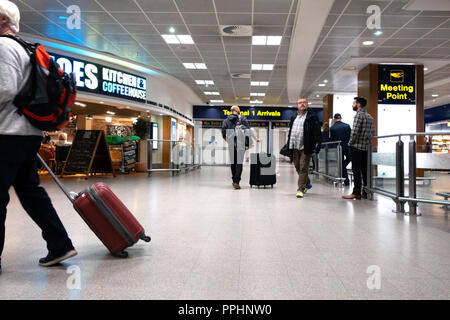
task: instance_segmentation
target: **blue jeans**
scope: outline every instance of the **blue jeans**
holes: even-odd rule
[[[41,137],[37,136],[12,136],[0,135],[0,258],[4,247],[5,235],[5,223],[7,210],[7,206],[9,202],[9,188],[13,186],[24,210],[41,229],[43,238],[47,243],[47,247],[50,254],[61,255],[74,248],[68,236],[66,231],[57,214],[45,189],[39,186],[40,181],[37,171],[37,159],[36,155],[40,147],[41,141]],[[23,234],[24,239],[28,237],[28,234]]]

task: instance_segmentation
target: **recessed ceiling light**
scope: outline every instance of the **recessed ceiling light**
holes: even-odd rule
[[[168,34],[164,34],[162,35],[161,35],[166,42],[166,43],[171,44],[194,44],[194,42],[191,36],[189,35],[176,35]]]
[[[370,41],[365,41],[361,43],[364,45],[369,46],[374,44],[374,41],[368,40]]]
[[[251,86],[268,86],[269,82],[265,81],[251,81]]]
[[[86,107],[87,105],[83,103],[77,102],[74,103],[74,104],[79,106],[82,107]]]
[[[214,85],[214,81],[210,80],[195,80],[197,84],[202,85]]]
[[[438,97],[440,95],[438,94],[432,94],[432,97]]]
[[[271,64],[252,64],[252,70],[266,70],[264,71],[269,70],[267,71],[273,70],[273,66],[275,65]]]
[[[323,80],[324,83],[328,83],[328,80],[324,79],[326,80]]]
[[[250,93],[250,96],[265,96],[265,93]]]
[[[220,93],[218,92],[209,92],[207,91],[203,93],[206,95],[220,95]]]
[[[282,38],[282,36],[253,36],[252,39],[252,45],[280,45]]]
[[[104,102],[102,101],[98,102],[101,104],[104,104]]]
[[[225,101],[223,100],[210,100],[210,102],[215,103],[222,103]]]
[[[320,97],[319,93],[318,95],[317,93],[316,97]]]
[[[374,33],[375,36],[379,36],[383,34],[384,33],[380,30],[378,30],[375,32]]]
[[[317,86],[324,87],[325,87],[325,84],[323,83],[322,83]]]
[[[106,113],[111,115],[115,115],[115,112],[110,111],[106,111]]]
[[[267,45],[280,45],[282,40],[282,36],[268,36],[267,39]]]
[[[206,65],[203,63],[183,63],[183,65],[184,65],[186,69],[207,69]]]
[[[424,67],[424,71],[427,71],[430,70],[426,67]]]
[[[174,33],[175,32],[175,28],[174,27],[170,27],[169,30],[170,33]]]
[[[112,118],[110,117],[105,117],[105,121],[109,123],[110,122],[112,122]]]
[[[255,99],[257,100],[251,100],[250,103],[259,104],[259,103],[263,103],[264,102],[259,100]]]
[[[308,101],[308,105],[311,105],[313,103],[309,102]]]

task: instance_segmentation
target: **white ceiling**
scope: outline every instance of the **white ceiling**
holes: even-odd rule
[[[82,0],[13,0],[21,10],[21,32],[52,38],[87,47],[139,62],[168,73],[187,83],[205,102],[211,99],[223,99],[226,104],[236,103],[245,104],[251,92],[266,93],[265,97],[257,97],[267,105],[288,105],[287,84],[287,66],[291,40],[298,4],[296,0]],[[322,28],[306,69],[303,85],[298,95],[310,97],[314,104],[321,102],[323,94],[337,92],[356,92],[356,77],[354,73],[338,72],[350,60],[356,58],[396,58],[429,59],[444,62],[443,67],[426,73],[425,84],[450,78],[450,11],[436,11],[404,10],[407,0],[335,0]],[[283,35],[281,46],[251,46],[251,37],[233,37],[221,36],[219,26],[232,24],[252,25],[254,35]],[[366,28],[367,15],[366,10],[369,5],[378,5],[382,11],[381,20],[382,36],[374,36],[373,31]],[[78,5],[81,10],[82,25],[80,30],[69,30],[61,16],[67,16],[66,10],[69,5]],[[168,34],[170,27],[174,27],[177,34],[191,34],[196,45],[167,45],[160,34]],[[446,100],[432,101],[431,94],[438,93],[441,98],[448,96],[448,81],[440,85],[425,90],[425,99],[428,104]],[[275,64],[273,71],[251,71],[251,63]],[[208,70],[186,70],[182,62],[206,63]],[[232,79],[230,73],[251,73],[251,79]],[[195,80],[213,80],[216,85],[207,87],[196,85]],[[250,87],[250,81],[269,81],[269,87]],[[221,96],[205,96],[203,91],[219,91]],[[367,47],[360,44],[365,40],[374,40],[374,45]],[[325,79],[329,80],[325,87],[317,86]]]

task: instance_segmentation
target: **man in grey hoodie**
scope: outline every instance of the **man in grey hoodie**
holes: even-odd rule
[[[37,171],[37,159],[36,155],[40,147],[43,134],[40,130],[32,126],[24,116],[19,113],[13,102],[15,97],[23,87],[30,74],[31,66],[29,56],[22,46],[14,40],[6,37],[0,37],[0,174],[0,259],[4,247],[6,211],[9,200],[9,188],[13,186],[20,201],[26,212],[41,229],[43,238],[47,243],[48,255],[38,261],[41,266],[50,266],[58,263],[77,254],[67,233],[57,214],[45,189],[39,186],[40,181]],[[19,30],[20,12],[15,4],[6,0],[0,0],[0,35],[15,35]]]

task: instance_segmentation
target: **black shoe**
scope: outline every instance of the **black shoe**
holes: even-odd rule
[[[39,261],[39,265],[42,266],[48,267],[59,263],[67,259],[76,255],[77,255],[77,251],[74,249],[72,249],[61,255],[56,255],[49,253],[45,258],[41,258]]]

